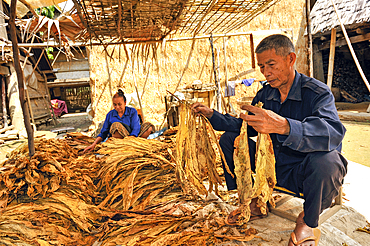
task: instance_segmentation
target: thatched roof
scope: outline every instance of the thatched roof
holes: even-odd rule
[[[355,28],[362,25],[363,23],[370,22],[370,0],[334,0],[342,22],[346,26],[351,28]],[[310,14],[311,22],[311,31],[312,35],[319,34],[330,30],[339,26],[340,25],[339,21],[332,4],[331,0],[317,0]]]
[[[82,37],[86,39],[90,38],[95,39],[115,41],[147,41],[160,40],[171,33],[199,34],[222,33],[226,32],[239,28],[247,23],[254,17],[268,8],[279,0],[149,0],[107,0],[101,1],[87,0],[75,1],[75,6],[78,5],[77,10],[84,20],[82,21],[87,29],[86,35]]]

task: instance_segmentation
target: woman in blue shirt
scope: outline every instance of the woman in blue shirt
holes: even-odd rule
[[[122,90],[120,88],[117,93],[113,97],[113,103],[114,109],[108,112],[102,128],[100,133],[97,137],[93,144],[84,149],[84,153],[92,151],[95,147],[98,144],[108,137],[123,138],[127,136],[136,136],[147,138],[150,133],[154,132],[154,127],[151,123],[145,122],[140,127],[140,120],[136,108],[126,107],[126,98]]]

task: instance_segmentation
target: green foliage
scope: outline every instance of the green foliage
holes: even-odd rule
[[[36,9],[37,14],[48,17],[48,18],[53,19],[54,15],[55,8],[54,5],[51,5],[51,6],[39,8]]]
[[[49,47],[45,49],[48,57],[50,60],[54,59],[54,58],[53,54],[52,54],[54,50],[53,47]]]

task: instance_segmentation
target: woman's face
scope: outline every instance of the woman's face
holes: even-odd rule
[[[125,109],[126,103],[122,97],[114,97],[113,100],[113,105],[115,110],[121,115],[125,112]]]

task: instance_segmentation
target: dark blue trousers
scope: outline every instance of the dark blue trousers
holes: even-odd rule
[[[339,190],[343,182],[343,179],[347,171],[347,160],[336,150],[328,152],[314,152],[308,153],[302,161],[294,166],[286,166],[276,163],[276,169],[288,169],[286,170],[276,170],[276,174],[284,175],[284,178],[277,176],[277,185],[297,193],[304,193],[304,220],[307,225],[314,228],[318,226],[319,215],[323,212],[322,211],[330,206],[334,198],[339,194]],[[235,132],[225,132],[221,137],[219,142],[227,163],[230,169],[233,173],[235,168],[233,158],[234,146],[234,140],[240,134]],[[231,190],[237,189],[236,181],[225,169],[223,165],[227,188]],[[255,159],[256,143],[251,139],[249,139],[249,147],[252,170],[255,170]],[[285,181],[279,183],[279,179]]]

